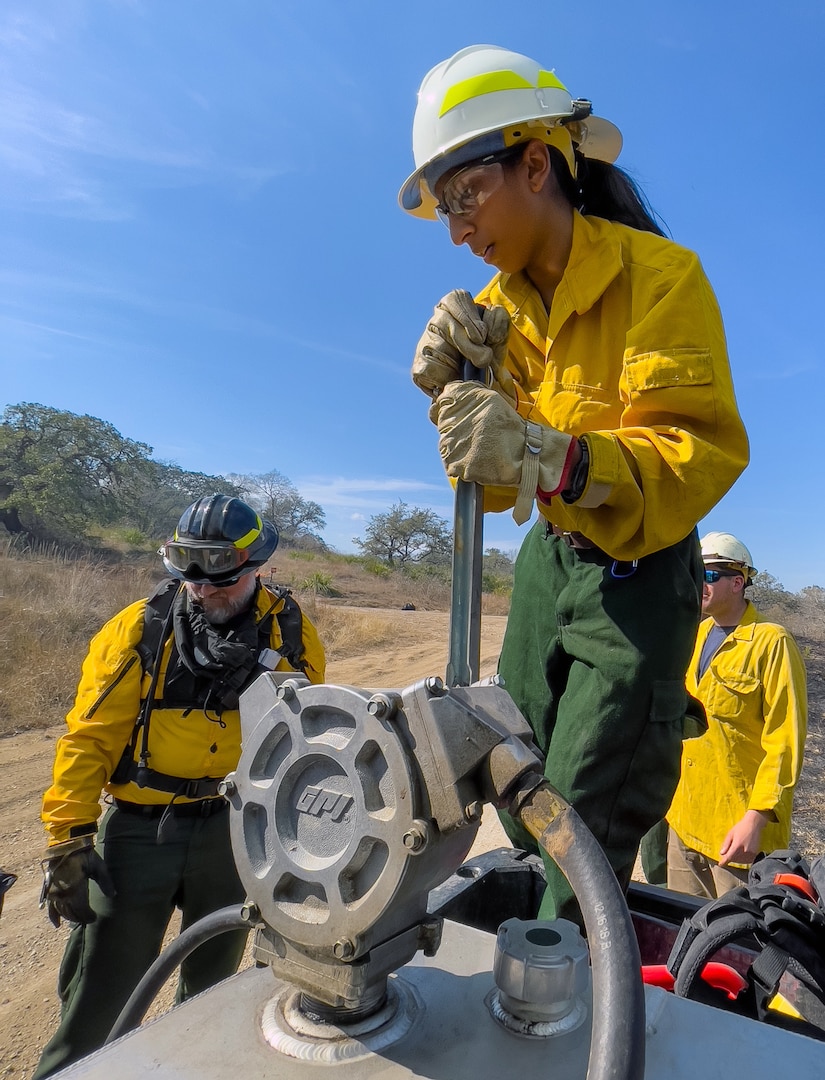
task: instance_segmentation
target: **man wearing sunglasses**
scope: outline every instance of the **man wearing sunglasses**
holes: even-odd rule
[[[742,542],[729,533],[711,532],[700,541],[705,569],[702,605],[704,615],[687,675],[687,689],[704,704],[709,729],[699,737],[684,741],[681,778],[668,816],[667,884],[670,889],[712,899],[747,881],[748,869],[757,854],[789,847],[794,789],[801,771],[807,723],[806,674],[801,654],[789,631],[759,614],[745,593],[755,574],[750,553]]]
[[[42,815],[48,835],[42,903],[56,927],[62,919],[73,924],[60,970],[61,1024],[44,1051],[34,1076],[41,1080],[100,1047],[135,986],[157,956],[175,907],[182,911],[182,930],[214,910],[245,900],[230,848],[228,804],[219,791],[224,776],[238,765],[241,736],[238,697],[264,670],[297,671],[316,684],[324,680],[325,656],[318,635],[287,590],[264,586],[257,575],[278,544],[278,530],[239,498],[215,495],[197,500],[183,514],[173,535],[158,552],[169,575],[150,597],[121,610],[92,640],[65,733],[57,743],[53,783],[44,796]],[[177,994],[179,1002],[235,972],[243,954],[246,934],[233,931],[204,944],[182,963]],[[105,792],[109,807],[98,829],[100,796]]]

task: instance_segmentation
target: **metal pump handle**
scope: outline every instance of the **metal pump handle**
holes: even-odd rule
[[[446,672],[447,686],[468,686],[479,679],[480,657],[482,551],[483,535],[483,490],[480,484],[458,480],[456,484],[455,499],[448,662]],[[484,382],[481,370],[465,360],[462,373],[464,381]]]

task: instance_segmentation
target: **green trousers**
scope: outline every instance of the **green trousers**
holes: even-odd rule
[[[666,820],[662,820],[652,827],[642,838],[639,852],[643,871],[648,884],[663,886],[667,886],[667,867],[668,825]]]
[[[693,648],[701,609],[702,565],[696,532],[676,545],[632,563],[617,563],[598,549],[575,550],[546,530],[542,520],[528,534],[517,557],[512,602],[499,665],[506,688],[532,728],[545,761],[545,776],[573,806],[602,845],[623,889],[629,882],[641,838],[667,811],[679,777],[682,739],[688,700],[684,677]],[[566,918],[581,924],[581,915],[568,883],[556,864],[543,853],[548,885],[538,913],[541,919]],[[502,823],[514,845],[536,852],[537,844],[520,823],[503,813]]]
[[[45,1048],[32,1080],[41,1080],[100,1047],[139,980],[158,955],[173,910],[182,909],[182,930],[212,911],[244,900],[244,891],[235,868],[229,837],[229,812],[225,809],[211,816],[175,818],[173,835],[157,843],[158,821],[112,808],[107,812],[98,835],[97,852],[104,858],[116,890],[114,899],[105,898],[94,882],[90,884],[90,903],[98,918],[92,925],[74,927],[69,937],[58,977],[58,990],[62,1005],[60,1027]],[[245,949],[246,931],[230,931],[202,945],[182,963],[177,993],[178,1002],[199,992],[236,971]]]

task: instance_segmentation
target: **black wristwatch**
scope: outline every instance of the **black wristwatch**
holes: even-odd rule
[[[574,468],[568,486],[561,494],[563,501],[568,504],[574,503],[580,499],[586,487],[589,473],[589,453],[588,446],[584,438],[578,438],[578,442],[581,452],[580,460]]]

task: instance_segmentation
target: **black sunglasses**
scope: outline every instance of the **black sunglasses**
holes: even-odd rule
[[[704,581],[708,584],[717,583],[722,577],[735,577],[740,576],[744,577],[743,573],[736,571],[724,571],[713,569],[704,569]]]

